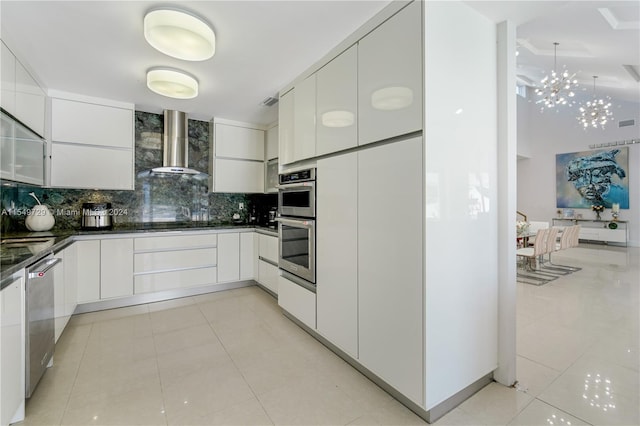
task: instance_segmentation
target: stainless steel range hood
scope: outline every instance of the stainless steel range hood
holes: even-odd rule
[[[195,177],[205,179],[208,175],[197,170],[188,168],[188,120],[186,112],[171,110],[164,110],[163,156],[163,166],[154,168],[149,171],[142,172],[140,175],[150,174],[165,174],[192,175]]]

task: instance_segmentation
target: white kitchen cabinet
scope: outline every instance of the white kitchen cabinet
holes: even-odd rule
[[[358,42],[358,135],[359,145],[366,144],[413,132],[422,129],[423,112],[422,89],[423,50],[422,46],[421,1],[414,1]]]
[[[0,424],[7,425],[24,419],[25,395],[25,340],[24,335],[25,319],[24,297],[25,291],[23,275],[17,274],[12,282],[0,291]]]
[[[240,233],[240,280],[253,280],[256,275],[256,267],[258,255],[258,246],[256,240],[256,232],[246,232],[244,233]]]
[[[222,233],[218,235],[218,259],[217,263],[218,271],[218,282],[238,281],[240,277],[240,240],[239,233]]]
[[[44,140],[20,123],[11,118],[3,112],[0,116],[0,176],[5,179],[36,185],[43,185],[44,181]]]
[[[317,235],[316,239],[317,251],[317,330],[334,344],[354,358],[358,359],[358,206],[356,200],[358,200],[358,153],[351,153],[317,161]],[[379,248],[380,243],[374,245]]]
[[[51,128],[52,138],[51,161],[51,186],[58,187],[127,190],[134,190],[134,114],[133,105],[117,103],[111,101],[80,98],[76,100],[53,97],[51,101]]]
[[[271,160],[278,157],[279,130],[278,124],[268,128],[265,134],[265,161]]]
[[[316,329],[316,294],[281,275],[278,278],[278,303],[280,307],[292,315],[304,324],[312,329]]]
[[[264,163],[261,161],[248,161],[218,158],[215,160],[214,181],[215,192],[228,193],[264,193]]]
[[[209,233],[201,234],[191,234],[187,233],[180,235],[147,236],[134,238],[134,294],[142,294],[215,284],[217,272],[216,264],[218,235]]]
[[[280,165],[288,164],[293,162],[296,154],[296,147],[294,131],[294,98],[295,88],[290,91],[280,96],[279,104],[278,133],[278,156]]]
[[[316,155],[323,155],[357,146],[358,142],[357,123],[358,90],[357,75],[358,58],[357,53],[357,45],[353,45],[322,68],[317,73],[316,148]]]
[[[100,243],[101,249],[100,256],[100,298],[105,299],[117,297],[129,296],[133,295],[133,275],[134,271],[133,238],[118,238],[116,239],[103,239]]]
[[[77,253],[77,299],[78,303],[96,302],[100,300],[100,263],[101,259],[100,252],[100,240],[84,240],[75,242]]]
[[[216,155],[218,157],[264,161],[265,133],[263,130],[221,123],[215,123],[214,128],[215,136],[214,136]]]
[[[363,365],[417,404],[422,404],[423,398],[424,362],[423,266],[423,204],[422,137],[417,137],[364,150],[358,152],[358,243],[357,248],[358,284],[359,360]],[[379,194],[386,194],[382,203]]]
[[[62,260],[53,270],[54,288],[54,312],[55,334],[55,341],[57,342],[63,331],[67,323],[68,319],[66,316],[65,293],[65,269],[65,260],[64,251],[56,252],[54,257]]]
[[[27,70],[24,65],[20,62],[6,45],[2,41],[1,60],[1,73],[0,104],[3,108],[40,137],[44,135],[46,94],[38,84],[36,80]]]
[[[0,72],[0,106],[7,111],[15,114],[15,94],[16,78],[15,74],[16,58],[4,42],[1,42],[0,63],[1,67]]]
[[[258,267],[257,282],[276,294],[278,293],[278,278],[279,274],[278,263],[278,238],[274,236],[262,234],[257,234],[258,240]]]
[[[316,156],[316,74],[313,74],[295,86],[294,95],[294,134],[295,148],[293,161],[297,161],[311,158]]]
[[[63,254],[64,258],[63,263],[64,298],[64,319],[63,321],[66,327],[66,325],[76,309],[78,302],[78,244],[74,242],[69,246],[63,250]]]
[[[20,62],[16,60],[15,79],[16,77],[15,90],[15,116],[23,123],[39,135],[44,135],[45,119],[45,109],[46,97],[45,93],[40,87],[36,81]]]

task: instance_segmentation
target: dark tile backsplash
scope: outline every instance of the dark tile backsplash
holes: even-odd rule
[[[137,111],[135,115],[135,191],[43,188],[17,183],[3,181],[1,188],[1,232],[26,230],[24,223],[26,212],[36,203],[29,193],[34,192],[41,202],[52,208],[56,221],[54,229],[80,229],[82,202],[110,202],[114,211],[114,225],[154,222],[192,221],[207,221],[230,223],[235,212],[241,215],[241,221],[248,221],[250,213],[254,211],[263,217],[267,211],[278,203],[274,194],[231,194],[209,193],[207,180],[199,180],[186,175],[164,176],[149,176],[145,171],[162,165],[162,143],[163,115]],[[209,166],[209,122],[189,120],[189,167],[207,173]],[[239,210],[239,203],[244,203],[245,209]]]

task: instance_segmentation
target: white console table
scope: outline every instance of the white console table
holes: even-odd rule
[[[563,227],[576,224],[581,225],[579,236],[579,240],[598,241],[606,243],[618,243],[627,246],[628,240],[628,221],[578,219],[562,218],[552,218],[553,226]]]

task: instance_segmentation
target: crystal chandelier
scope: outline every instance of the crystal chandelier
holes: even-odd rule
[[[597,76],[593,76],[594,81],[593,86],[593,96],[592,100],[586,102],[579,107],[579,114],[577,118],[585,130],[590,127],[595,128],[600,126],[603,130],[608,121],[613,120],[613,114],[610,110],[611,104],[609,97],[597,99],[595,95],[595,88]]]
[[[560,43],[554,42],[554,68],[550,75],[545,76],[541,81],[543,88],[537,88],[535,92],[538,96],[543,96],[535,103],[538,104],[542,103],[541,112],[546,108],[552,108],[558,105],[572,105],[576,102],[568,98],[573,98],[575,94],[573,90],[577,87],[577,81],[575,78],[575,73],[570,75],[565,68],[561,74],[557,73],[557,47]]]

